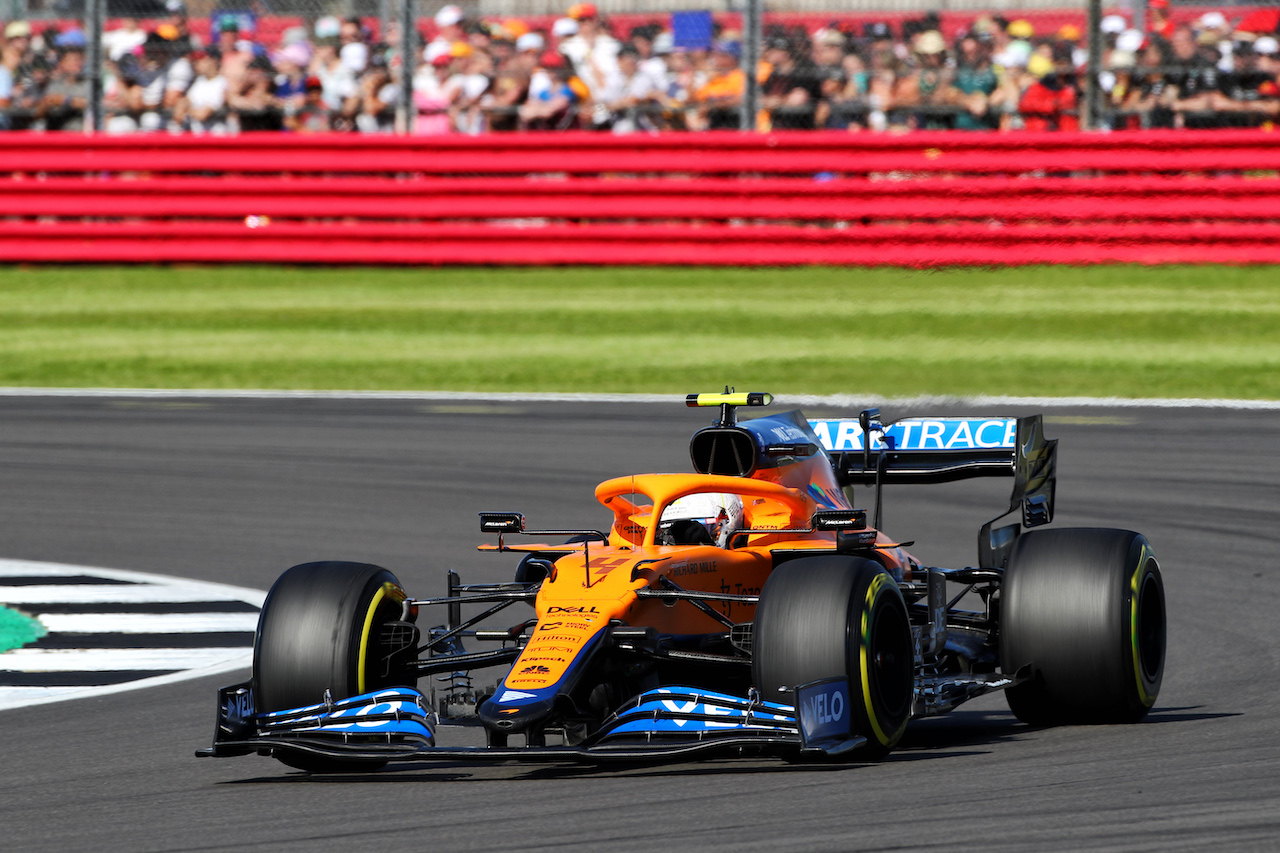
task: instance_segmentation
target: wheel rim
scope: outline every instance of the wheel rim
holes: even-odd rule
[[[897,720],[906,710],[911,698],[910,676],[913,654],[908,638],[910,634],[901,612],[886,601],[879,607],[872,629],[870,648],[871,665],[869,671],[872,693],[887,720]]]
[[[384,582],[374,595],[367,609],[357,648],[357,677],[356,690],[357,694],[371,691],[384,677],[377,667],[378,660],[371,660],[372,653],[379,647],[376,632],[381,623],[389,617],[394,618],[399,615],[400,606],[406,596],[399,586],[391,582]]]
[[[1158,581],[1153,573],[1147,573],[1142,583],[1138,604],[1138,621],[1136,641],[1140,665],[1143,677],[1148,681],[1153,681],[1158,677],[1164,656],[1165,636],[1165,615],[1163,597]]]

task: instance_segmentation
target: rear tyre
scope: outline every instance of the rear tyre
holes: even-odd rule
[[[394,575],[375,565],[345,562],[317,562],[299,565],[287,570],[273,585],[262,608],[254,646],[253,681],[258,711],[278,711],[322,702],[327,688],[335,700],[405,683],[403,675],[383,672],[378,640],[381,625],[399,618],[406,595]],[[314,772],[376,769],[386,763],[281,754],[276,757],[287,765]]]
[[[824,678],[847,677],[852,708],[851,733],[866,737],[868,744],[855,752],[853,757],[874,760],[884,757],[901,738],[911,714],[914,686],[914,646],[905,603],[893,578],[875,561],[841,556],[825,556],[791,560],[776,569],[762,589],[753,627],[753,672],[755,684],[766,699],[774,700],[780,688],[790,688]]]
[[[1133,531],[1080,528],[1027,532],[1018,538],[1010,556],[1001,593],[1001,667],[1009,675],[1028,665],[1032,679],[1005,692],[1010,708],[1021,721],[1034,725],[1129,723],[1140,721],[1153,706],[1161,685],[1166,645],[1166,617],[1162,577],[1148,540]]]

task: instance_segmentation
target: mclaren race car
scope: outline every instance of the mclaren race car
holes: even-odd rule
[[[797,411],[738,420],[738,408],[769,406],[770,394],[728,392],[688,396],[687,405],[715,408],[715,422],[690,438],[693,473],[628,475],[600,483],[594,495],[612,519],[608,529],[529,529],[519,512],[480,512],[480,530],[497,539],[480,550],[522,555],[512,583],[465,585],[449,570],[445,597],[413,598],[383,567],[349,562],[310,562],[285,571],[266,597],[256,635],[251,680],[219,690],[215,739],[200,756],[266,755],[307,771],[365,770],[401,760],[647,760],[720,752],[802,759],[876,760],[891,751],[913,718],[945,713],[974,697],[1000,689],[1017,718],[1035,725],[1139,721],[1154,704],[1160,687],[1166,646],[1165,595],[1156,558],[1143,535],[1119,529],[1037,529],[1053,520],[1056,443],[1043,435],[1041,418],[906,418],[884,424],[874,408],[848,420],[808,420]],[[926,566],[880,529],[881,489],[890,484],[931,484],[987,475],[1013,479],[1009,509],[980,528],[976,565],[957,569]],[[436,729],[452,723],[482,726],[486,746],[437,747]],[[872,512],[852,505],[857,485],[875,486]],[[476,687],[476,670],[506,668],[492,688]],[[513,605],[533,607],[533,616],[507,614],[500,628],[484,627]]]

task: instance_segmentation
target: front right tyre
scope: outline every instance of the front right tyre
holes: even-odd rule
[[[837,677],[848,678],[851,712],[850,733],[867,738],[867,744],[854,752],[854,757],[873,760],[884,757],[899,741],[911,716],[914,693],[914,646],[907,610],[898,585],[881,565],[871,560],[842,556],[821,556],[791,560],[776,568],[761,591],[753,626],[753,674],[756,687],[769,700],[777,696],[780,688],[790,689],[820,679]]]

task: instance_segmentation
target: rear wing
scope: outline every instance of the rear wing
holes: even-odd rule
[[[885,484],[947,482],[985,476],[1009,476],[1014,480],[1009,507],[979,529],[979,567],[1002,569],[1023,526],[1028,528],[1052,522],[1056,482],[1056,440],[1045,439],[1041,414],[1020,418],[906,418],[883,424],[878,409],[863,410],[856,419],[808,419],[796,410],[737,423],[737,406],[768,406],[774,398],[766,393],[736,393],[726,386],[724,393],[687,395],[686,406],[719,406],[721,415],[711,426],[695,432],[690,442],[690,456],[697,473],[750,478],[763,468],[775,468],[822,456],[830,462],[837,484],[842,487],[864,484],[875,486],[874,528],[881,529],[882,491]],[[1020,521],[993,530],[994,523],[1020,509]]]
[[[1056,441],[1044,438],[1041,414],[1019,418],[905,418],[886,424],[879,423],[877,410],[868,410],[856,420],[815,419],[808,421],[830,458],[840,485],[919,483],[940,483],[985,476],[1007,476],[1015,478],[1008,513],[1022,508],[1022,523],[1029,528],[1052,521],[1056,476]]]
[[[904,418],[876,429],[873,421],[869,443],[859,420],[810,420],[810,424],[829,455],[841,484],[875,484],[879,472],[881,483],[939,483],[984,476],[1013,476],[1017,452],[1019,419],[1007,418],[972,419],[968,418]]]

